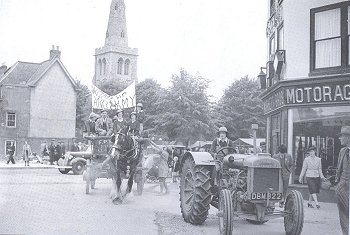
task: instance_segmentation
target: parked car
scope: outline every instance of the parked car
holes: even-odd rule
[[[66,174],[72,170],[75,175],[80,175],[84,172],[85,166],[87,162],[87,158],[90,158],[92,155],[91,147],[89,145],[88,149],[82,152],[66,152],[66,154],[61,157],[58,162],[58,169],[62,174]]]

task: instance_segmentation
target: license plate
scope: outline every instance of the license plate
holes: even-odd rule
[[[266,193],[268,192],[255,192],[251,193],[251,200],[267,200],[267,195],[270,195],[269,196],[269,200],[281,200],[282,198],[282,193],[278,192],[270,192],[269,194]]]

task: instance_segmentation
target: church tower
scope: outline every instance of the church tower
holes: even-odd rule
[[[125,87],[134,81],[137,81],[137,62],[138,50],[135,48],[130,48],[128,45],[128,39],[124,0],[112,0],[110,11],[108,24],[104,47],[95,49],[95,69],[94,82],[96,86],[100,87],[101,83],[110,82],[117,83],[122,86]]]

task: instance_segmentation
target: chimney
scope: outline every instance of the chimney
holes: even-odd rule
[[[5,63],[3,63],[0,68],[0,77],[7,71],[7,67]]]
[[[52,49],[50,51],[50,60],[51,60],[57,57],[60,59],[61,55],[61,51],[59,50],[59,46],[56,47],[56,49],[54,45],[52,45]]]

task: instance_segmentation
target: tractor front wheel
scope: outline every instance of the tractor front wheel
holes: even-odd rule
[[[302,231],[304,221],[303,200],[302,196],[300,192],[295,190],[293,190],[287,195],[284,211],[285,215],[284,219],[284,223],[285,231],[287,235],[300,235]]]
[[[196,166],[192,158],[187,158],[184,162],[182,168],[180,182],[180,202],[181,212],[183,217],[186,222],[193,224],[202,224],[206,220],[210,206],[211,198],[211,173],[207,166]]]
[[[220,191],[219,202],[219,210],[218,214],[219,218],[219,222],[220,234],[223,235],[232,235],[233,231],[233,206],[231,194],[229,190],[225,189],[224,189]]]

